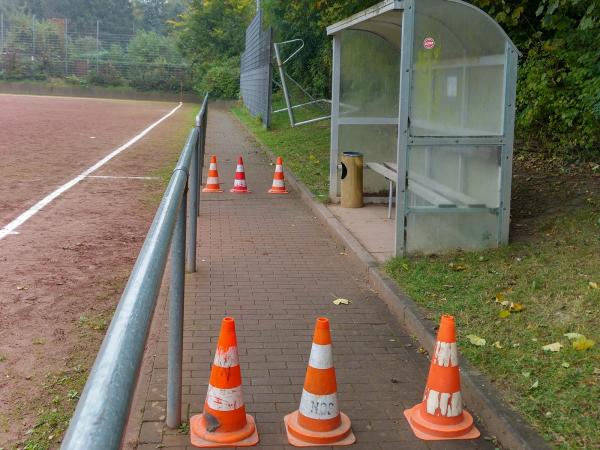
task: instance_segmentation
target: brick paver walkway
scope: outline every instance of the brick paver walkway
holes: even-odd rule
[[[199,228],[199,273],[186,276],[183,398],[185,420],[202,409],[221,320],[226,314],[235,317],[247,411],[256,417],[260,439],[259,448],[274,450],[288,447],[282,420],[284,415],[298,408],[310,349],[315,318],[323,315],[330,319],[341,409],[350,417],[357,438],[356,449],[457,449],[494,448],[487,440],[428,443],[415,439],[403,416],[403,410],[421,400],[428,366],[426,358],[418,352],[418,345],[407,336],[340,247],[335,244],[323,226],[313,217],[294,191],[288,196],[268,195],[273,169],[252,139],[228,113],[213,106],[209,114],[207,154],[218,154],[220,175],[226,194],[202,194]],[[162,333],[157,347],[139,439],[139,449],[170,448],[191,448],[187,435],[164,429],[166,366],[166,333]],[[238,154],[244,155],[246,175],[251,195],[229,194]],[[337,306],[331,302],[337,297],[350,298],[353,304]],[[163,308],[154,320],[167,321]]]

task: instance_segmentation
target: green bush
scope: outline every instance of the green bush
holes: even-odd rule
[[[240,74],[240,62],[239,58],[230,58],[225,60],[213,63],[196,86],[196,90],[201,93],[204,92],[210,92],[212,97],[216,97],[230,99],[235,99],[239,97]]]

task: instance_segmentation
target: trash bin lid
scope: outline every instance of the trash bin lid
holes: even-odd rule
[[[355,152],[349,151],[347,152],[343,152],[344,157],[345,156],[352,157],[361,157],[364,155],[360,152]]]

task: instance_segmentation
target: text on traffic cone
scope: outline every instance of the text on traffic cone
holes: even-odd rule
[[[463,410],[462,399],[454,317],[447,315],[442,315],[435,350],[432,358],[423,401],[412,408],[405,410],[404,414],[416,436],[425,440],[468,439],[475,439],[481,435],[473,423],[473,418],[467,411]]]
[[[328,445],[349,445],[355,442],[355,437],[352,432],[350,419],[343,413],[339,411],[335,370],[333,366],[332,345],[328,318],[317,318],[311,352],[299,409],[284,418],[289,444],[300,447]]]
[[[230,192],[239,193],[246,193],[250,192],[247,187],[246,183],[245,174],[242,157],[240,156],[237,163],[234,181],[234,185]]]
[[[259,441],[253,416],[246,414],[242,391],[242,383],[237,344],[234,319],[230,317],[225,317],[222,322],[218,343],[211,372],[203,413],[193,416],[190,420],[190,437],[192,445],[199,447],[243,447],[255,445]]]

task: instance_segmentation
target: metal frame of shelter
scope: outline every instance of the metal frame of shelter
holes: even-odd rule
[[[333,40],[331,130],[330,183],[330,196],[333,201],[338,200],[338,166],[341,152],[361,150],[354,148],[339,148],[343,145],[349,147],[348,143],[340,143],[340,127],[372,125],[381,126],[396,126],[396,208],[395,255],[402,255],[419,249],[407,248],[407,225],[410,218],[430,214],[440,218],[439,227],[443,230],[445,213],[454,213],[463,220],[465,214],[477,213],[494,215],[495,220],[487,219],[493,224],[496,235],[491,237],[489,247],[508,243],[514,130],[516,81],[519,52],[510,39],[498,24],[484,12],[470,4],[457,0],[387,0],[328,27],[327,32]],[[418,125],[410,121],[416,113],[411,102],[416,94],[412,78],[422,75],[416,72],[413,51],[415,47],[415,8],[422,14],[424,4],[434,8],[470,8],[462,11],[480,20],[481,29],[496,37],[500,44],[504,41],[504,54],[493,55],[494,63],[482,61],[487,57],[472,59],[476,62],[456,63],[457,71],[465,69],[464,64],[493,65],[497,71],[504,70],[499,76],[504,90],[498,94],[503,110],[498,112],[497,133],[470,133],[469,127],[444,133],[448,127],[441,127],[441,131],[429,135],[425,132],[413,132]],[[397,19],[396,29],[400,36],[394,37],[400,46],[399,88],[398,111],[391,117],[360,117],[355,114],[345,114],[349,105],[344,104],[341,91],[349,89],[342,79],[342,45],[344,30],[364,31],[368,35],[378,34],[378,27],[392,15]],[[483,147],[494,150],[496,173],[498,186],[492,186],[499,198],[492,206],[457,204],[450,208],[416,205],[409,195],[411,176],[409,169],[411,150],[427,148],[427,151],[439,152],[466,149],[467,155],[473,154]],[[454,36],[472,31],[448,29],[444,31]],[[436,27],[446,27],[444,16],[435,18]],[[386,34],[396,33],[388,21]],[[386,40],[382,32],[378,37]],[[465,47],[471,43],[461,42]]]

